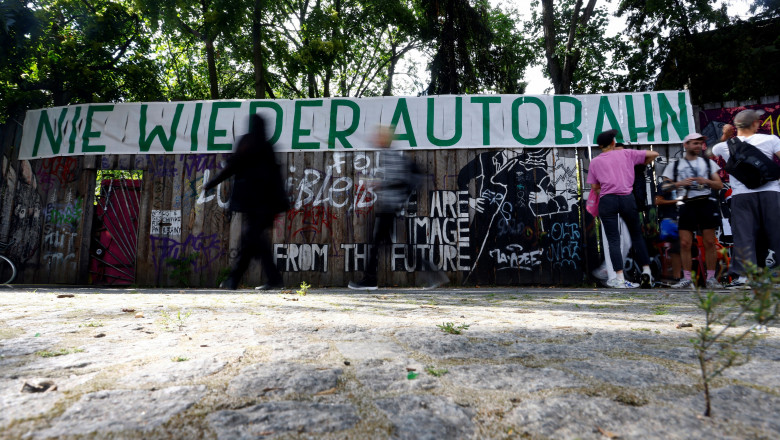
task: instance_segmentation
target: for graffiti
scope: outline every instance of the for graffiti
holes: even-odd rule
[[[497,265],[497,270],[514,269],[518,269],[527,271],[531,271],[533,267],[541,265],[541,259],[539,258],[543,252],[542,250],[536,250],[527,252],[523,252],[523,247],[518,244],[510,244],[503,249],[494,249],[489,251],[489,255],[493,257]]]
[[[82,208],[82,200],[79,196],[74,203],[64,205],[48,204],[46,210],[46,218],[47,222],[53,225],[59,225],[76,223],[80,222],[83,215]]]
[[[207,196],[205,191],[203,189],[203,184],[200,185],[199,196],[196,202],[197,205],[201,205],[210,202],[216,198],[219,207],[223,209],[227,209],[229,205],[228,201],[222,199],[222,193],[221,188],[222,182],[220,182],[215,189],[213,193]],[[203,173],[202,182],[207,183],[209,180],[210,174],[210,170],[205,169]],[[196,182],[193,180],[193,184]]]

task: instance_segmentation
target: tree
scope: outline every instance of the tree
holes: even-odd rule
[[[148,31],[143,25],[142,19],[125,4],[106,0],[95,0],[90,2],[69,0],[42,0],[30,2],[7,0],[1,4],[3,65],[0,72],[2,114],[14,117],[26,109],[89,102],[107,102],[121,100],[157,100],[162,98],[157,66],[146,55],[149,51]]]
[[[431,78],[426,94],[445,94],[478,93],[489,91],[501,93],[523,93],[526,84],[522,79],[526,68],[533,58],[531,47],[519,31],[517,15],[514,11],[505,12],[498,8],[491,8],[485,0],[477,0],[473,6],[469,0],[422,0],[419,5],[423,15],[421,34],[432,54],[429,66]]]
[[[541,0],[542,11],[541,20],[541,26],[543,33],[543,44],[546,60],[547,70],[556,94],[570,94],[573,80],[582,56],[582,48],[584,37],[588,32],[588,26],[596,4],[596,0],[589,0],[583,10],[583,0],[575,0],[572,6],[572,0],[556,3],[560,9],[556,9],[552,0]]]
[[[185,0],[174,2],[170,2],[162,0],[136,0],[137,4],[145,13],[155,31],[161,31],[169,36],[187,40],[194,40],[202,44],[205,51],[208,76],[209,94],[211,99],[220,99],[220,88],[217,64],[217,41],[221,36],[239,32],[242,16],[245,6],[240,0]],[[201,59],[196,56],[189,61]]]
[[[422,7],[424,19],[423,36],[428,42],[433,54],[429,67],[431,72],[431,81],[427,91],[428,94],[447,94],[476,93],[479,89],[477,78],[477,72],[486,59],[486,54],[478,49],[488,47],[493,35],[486,22],[486,8],[484,3],[475,8],[466,0],[422,0]]]
[[[725,5],[715,9],[716,0],[621,0],[617,12],[618,16],[626,16],[627,27],[626,32],[630,45],[620,58],[628,72],[621,87],[633,90],[650,90],[654,88],[660,66],[664,63],[666,55],[672,49],[671,42],[686,46],[691,39],[702,32],[727,25],[729,21]],[[691,47],[676,47],[676,51],[691,51]]]
[[[760,11],[760,15],[765,16],[776,16],[780,15],[780,0],[754,0],[753,4],[750,9],[752,13],[757,13],[755,12]]]

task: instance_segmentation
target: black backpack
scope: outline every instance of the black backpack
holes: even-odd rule
[[[755,189],[765,184],[780,178],[780,167],[774,161],[753,145],[743,141],[735,137],[728,140],[727,144],[730,156],[724,168],[726,172],[737,179],[749,189]]]

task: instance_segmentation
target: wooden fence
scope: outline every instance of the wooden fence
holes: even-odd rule
[[[0,240],[14,242],[7,252],[20,268],[18,283],[36,283],[216,286],[235,256],[240,242],[241,216],[227,210],[231,181],[223,182],[215,193],[204,194],[202,184],[220,170],[226,155],[139,155],[63,157],[17,161],[15,146],[19,145],[22,126],[14,122],[1,127],[2,168]],[[577,285],[602,261],[593,219],[581,207],[589,159],[596,149],[580,148],[518,149],[416,151],[408,153],[422,168],[427,178],[396,225],[395,243],[380,252],[380,285],[418,285],[420,260],[429,256],[448,273],[453,284],[482,285]],[[289,287],[305,281],[315,286],[343,286],[360,276],[368,254],[375,198],[372,189],[381,175],[382,163],[375,152],[298,152],[278,154],[293,209],[276,219],[272,239],[276,261]],[[97,179],[102,170],[139,170],[140,180],[129,186],[119,178]],[[243,281],[246,286],[262,284],[259,263],[253,263]],[[666,157],[679,156],[680,146],[662,146],[659,151]],[[123,204],[128,210],[108,216],[109,203]],[[262,203],[262,189],[258,188],[258,203]]]

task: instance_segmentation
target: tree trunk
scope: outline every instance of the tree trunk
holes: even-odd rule
[[[382,95],[383,96],[392,96],[393,82],[395,68],[397,64],[398,60],[397,48],[396,43],[392,43],[391,48],[391,56],[390,61],[388,66],[387,77]]]
[[[219,90],[218,86],[216,66],[214,44],[211,38],[207,37],[206,46],[206,50],[208,70],[209,81],[210,91],[210,95],[213,100],[219,99]]]
[[[548,64],[548,69],[556,94],[570,94],[574,73],[578,67],[581,51],[577,44],[576,38],[577,30],[586,26],[595,7],[596,0],[589,0],[585,10],[580,13],[584,0],[577,0],[575,6],[569,27],[565,48],[565,54],[563,66],[560,59],[555,52],[558,43],[554,21],[554,8],[552,0],[542,0],[544,41],[545,51]]]
[[[556,32],[554,22],[554,8],[552,0],[542,0],[543,28],[545,53],[547,61],[548,71],[556,94],[560,94],[562,89],[562,69],[558,57],[555,52],[557,43]]]
[[[254,81],[255,95],[256,99],[265,99],[266,95],[265,91],[264,64],[262,49],[263,31],[262,26],[262,16],[264,9],[264,0],[255,0],[254,5],[252,28],[252,42],[254,73]]]

